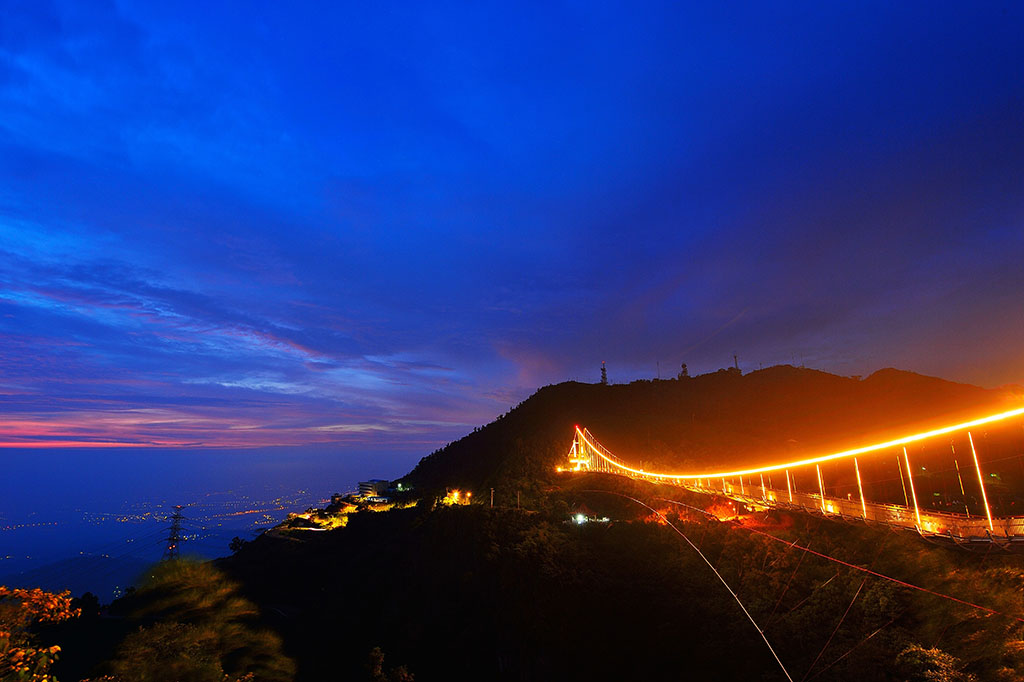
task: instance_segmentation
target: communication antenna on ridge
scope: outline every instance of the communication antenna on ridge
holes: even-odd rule
[[[168,536],[166,542],[166,547],[163,556],[163,561],[173,560],[178,558],[179,550],[179,546],[182,540],[181,527],[181,523],[183,519],[181,512],[182,506],[177,505],[171,519],[171,525],[168,531]]]

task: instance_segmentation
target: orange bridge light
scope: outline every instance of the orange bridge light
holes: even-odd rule
[[[627,466],[609,457],[604,448],[596,445],[588,436],[588,432],[576,426],[577,437],[590,448],[592,452],[613,467],[627,472],[645,477],[655,477],[676,480],[695,480],[701,478],[710,478],[723,479],[793,468],[847,458],[897,447],[941,435],[969,429],[974,427],[1024,415],[1024,407],[1016,409],[895,439],[839,452],[793,461],[740,470],[694,473],[670,473],[648,472]]]

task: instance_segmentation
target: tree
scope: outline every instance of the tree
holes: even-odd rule
[[[138,682],[222,682],[226,676],[220,661],[218,635],[214,628],[178,623],[157,623],[127,636],[118,649],[117,655],[111,666],[115,679],[132,680]]]
[[[92,593],[87,591],[79,598],[75,598],[71,599],[71,607],[79,610],[83,618],[89,618],[96,617],[100,614],[101,606],[98,597]]]
[[[49,670],[60,651],[60,646],[39,647],[32,630],[41,624],[60,622],[80,615],[80,610],[72,608],[68,590],[57,595],[38,589],[11,589],[0,585],[0,681],[37,682],[50,682],[54,680]]]
[[[678,375],[677,379],[684,379],[689,378],[688,368],[686,363],[681,363],[681,369]]]
[[[414,676],[403,666],[393,668],[385,675],[383,671],[384,657],[383,650],[379,647],[374,647],[369,654],[369,659],[366,667],[369,673],[369,678],[370,682],[414,682]]]
[[[900,675],[900,679],[909,682],[973,682],[976,678],[972,675],[962,671],[960,661],[953,656],[937,648],[927,649],[919,645],[911,645],[900,652],[896,659],[896,665]]]
[[[260,680],[285,682],[294,678],[295,663],[284,654],[281,640],[274,632],[257,628],[258,608],[240,594],[238,587],[210,564],[181,560],[158,563],[130,602],[131,617],[143,627],[125,640],[111,666],[119,678],[141,681],[158,681],[176,679],[202,681],[215,673],[243,679],[250,674]],[[167,677],[165,671],[174,671],[180,678]],[[184,660],[194,656],[195,661]]]

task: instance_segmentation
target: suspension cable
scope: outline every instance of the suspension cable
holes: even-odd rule
[[[769,533],[745,526],[740,523],[735,526],[756,534],[761,535],[776,541],[840,564],[872,575],[908,588],[930,594],[983,611],[996,615],[1003,616],[1019,622],[1024,623],[1024,618],[1019,617],[939,592],[916,585],[828,555],[780,538]],[[666,501],[696,510],[708,516],[712,516],[706,511],[678,501],[660,498]]]
[[[806,682],[809,682],[819,676],[844,659],[860,646],[872,638],[882,630],[890,625],[903,615],[907,611],[903,611],[859,641],[843,654],[814,674],[809,677]]]
[[[826,650],[852,608],[867,581],[867,577],[865,577],[856,591],[850,603],[832,632],[817,656],[814,660],[801,680],[801,682],[805,681]]]
[[[715,567],[692,541],[660,512],[641,501],[635,498],[622,494],[610,491],[596,490],[584,490],[579,492],[603,493],[615,495],[632,501],[646,508],[658,516],[686,541],[689,546],[699,555],[715,574],[756,629],[785,675],[789,682],[793,682],[792,678],[767,638],[764,632],[754,619],[736,594]]]

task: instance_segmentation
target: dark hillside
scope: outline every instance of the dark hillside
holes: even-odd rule
[[[569,523],[565,514],[529,512],[480,504],[356,514],[347,527],[317,534],[283,530],[262,536],[219,564],[259,607],[299,667],[298,680],[367,679],[363,665],[372,647],[381,646],[392,666],[405,665],[420,681],[458,679],[534,681],[561,680],[783,680],[783,676],[754,629],[707,565],[676,533],[633,502],[595,490],[621,491],[659,506],[704,553],[746,605],[796,680],[815,669],[823,680],[869,682],[930,679],[969,682],[965,675],[927,676],[924,665],[903,667],[900,653],[922,642],[932,657],[954,655],[953,668],[968,667],[979,682],[1021,679],[1020,622],[941,597],[951,595],[1016,617],[1024,609],[1019,555],[971,553],[928,545],[909,533],[784,513],[720,523],[656,501],[665,496],[701,505],[704,496],[618,477],[595,474],[575,478],[570,484],[581,489],[553,493],[613,518],[610,523]],[[911,590],[850,567],[864,566],[933,591]],[[789,543],[813,543],[815,551],[846,561],[846,566],[795,550]]]
[[[461,486],[476,489],[517,487],[528,490],[546,481],[569,449],[575,424],[588,427],[607,448],[627,461],[674,470],[712,468],[798,455],[809,455],[860,445],[1020,405],[1020,389],[989,390],[888,368],[861,380],[790,366],[778,366],[746,374],[725,370],[681,380],[644,381],[608,386],[570,382],[544,387],[504,416],[423,459],[407,478],[419,488]]]

